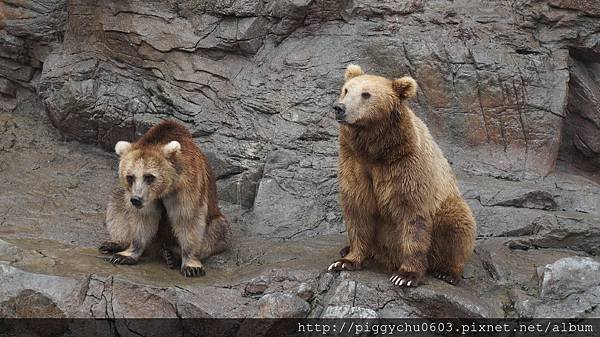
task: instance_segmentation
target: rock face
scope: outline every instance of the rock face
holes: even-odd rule
[[[476,174],[518,180],[543,177],[552,170],[558,160],[592,174],[600,167],[598,129],[598,48],[600,19],[592,2],[566,1],[521,1],[493,4],[484,8],[467,1],[413,1],[403,2],[306,0],[302,1],[115,1],[4,1],[0,61],[0,92],[13,107],[19,101],[20,91],[28,89],[37,93],[54,125],[70,138],[110,148],[120,139],[134,139],[161,118],[176,118],[185,123],[219,166],[221,197],[250,210],[255,223],[250,234],[291,238],[341,231],[335,180],[337,126],[329,109],[341,84],[343,68],[350,62],[361,64],[366,70],[388,76],[413,75],[420,87],[414,109],[423,117],[455,166]],[[275,202],[286,207],[270,207]]]
[[[582,292],[564,277],[564,258],[575,266],[587,266],[600,252],[600,103],[600,15],[596,2],[562,0],[491,2],[484,8],[470,1],[412,1],[250,0],[88,1],[7,0],[0,3],[0,212],[0,286],[0,314],[12,317],[52,316],[57,317],[291,317],[410,317],[433,316],[506,317],[548,315],[554,310],[578,317],[597,315],[597,284]],[[348,63],[358,63],[368,71],[390,77],[410,74],[420,86],[413,108],[425,121],[457,172],[463,193],[477,217],[479,241],[460,288],[433,280],[414,290],[397,290],[388,284],[386,275],[374,266],[367,271],[334,275],[323,271],[344,242],[343,236],[323,236],[343,232],[336,182],[337,128],[329,109],[341,85],[343,70]],[[238,241],[232,252],[209,259],[213,273],[194,284],[152,262],[129,268],[114,268],[94,256],[92,248],[107,236],[103,224],[106,198],[118,164],[114,155],[96,148],[111,149],[117,140],[132,140],[163,118],[176,118],[188,126],[214,166],[223,207],[233,222]]]

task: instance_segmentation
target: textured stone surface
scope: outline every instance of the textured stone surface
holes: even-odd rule
[[[149,1],[5,1],[0,3],[0,305],[0,314],[12,317],[251,317],[260,316],[357,317],[471,317],[598,316],[598,286],[560,277],[563,258],[573,258],[573,276],[584,275],[582,257],[600,255],[599,112],[600,17],[594,1],[536,1],[490,2],[486,8],[469,1],[342,1],[320,0],[217,1],[189,0]],[[478,221],[478,243],[458,288],[428,277],[421,288],[403,290],[394,288],[376,265],[360,272],[332,274],[324,270],[344,244],[343,228],[336,185],[337,129],[329,110],[342,80],[343,69],[350,62],[361,64],[366,70],[387,76],[412,75],[420,86],[413,108],[427,123],[458,174],[460,185]],[[215,169],[222,208],[234,225],[234,248],[206,261],[208,276],[197,280],[184,279],[148,255],[135,267],[113,267],[97,256],[94,247],[108,235],[103,227],[106,200],[116,173],[116,156],[99,148],[110,149],[118,139],[133,139],[164,117],[179,119],[190,128]],[[557,279],[560,291],[541,281]]]
[[[587,257],[575,256],[567,256],[545,265],[538,267],[536,275],[539,287],[535,293],[531,289],[527,292],[514,288],[510,295],[517,315],[521,317],[575,318],[580,317],[599,317],[598,305],[600,304],[600,263],[596,260]]]
[[[72,278],[47,275],[39,275],[26,272],[11,266],[5,263],[0,263],[0,277],[3,281],[0,291],[0,297],[2,300],[0,307],[3,314],[10,317],[24,317],[28,318],[43,317],[73,317],[80,316],[78,309],[77,303],[83,282]],[[29,308],[25,306],[29,304]]]
[[[537,274],[539,281],[539,293],[536,299],[519,299],[521,309],[527,312],[529,317],[573,318],[578,317],[597,317],[600,313],[598,306],[600,302],[600,263],[590,258],[584,257],[566,257],[544,266],[538,267]]]
[[[305,317],[311,308],[307,302],[294,294],[279,293],[277,294],[265,294],[258,302],[258,318],[300,318]]]
[[[540,298],[554,298],[559,299],[567,297],[573,294],[588,291],[600,285],[600,263],[590,258],[580,257],[571,257],[558,260],[552,264],[549,264],[544,267],[539,267],[538,272],[538,276],[540,279]]]

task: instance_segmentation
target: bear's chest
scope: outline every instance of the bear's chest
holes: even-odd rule
[[[378,194],[385,194],[386,192],[400,194],[407,193],[414,189],[411,183],[414,179],[411,174],[411,170],[407,169],[401,161],[400,163],[388,164],[373,164],[363,165],[363,174],[366,180],[367,179],[373,190],[379,192]]]
[[[393,177],[389,174],[378,172],[373,172],[371,175],[372,178],[371,183],[374,197],[380,211],[385,214],[391,208],[401,208],[409,205],[411,200],[410,195],[411,197],[410,189],[406,187],[405,181],[400,176]]]
[[[392,199],[397,203],[402,203],[407,190],[405,184],[405,177],[393,168],[387,165],[363,162],[353,167],[350,179],[347,179],[347,187],[342,190],[348,190],[352,193],[365,193],[364,199],[372,200],[382,211]]]
[[[357,200],[362,200],[362,202],[373,202],[384,214],[386,209],[392,207],[396,208],[407,205],[411,202],[411,196],[419,188],[413,183],[419,181],[412,174],[413,171],[403,162],[390,163],[369,161],[359,158],[354,157],[340,162],[339,171],[339,176],[342,192],[350,196],[355,196]]]

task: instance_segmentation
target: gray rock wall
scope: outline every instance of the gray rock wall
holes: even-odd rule
[[[221,198],[253,211],[251,234],[288,238],[340,231],[341,219],[337,202],[335,176],[337,126],[331,118],[330,107],[342,82],[342,69],[351,62],[360,64],[369,71],[392,77],[409,74],[416,78],[420,87],[414,109],[427,123],[455,166],[476,174],[519,180],[544,176],[554,168],[561,147],[561,159],[589,172],[598,168],[597,86],[590,70],[597,68],[600,19],[593,6],[569,1],[533,1],[491,2],[485,7],[469,1],[337,1],[315,0],[293,1],[63,1],[5,2],[0,58],[0,91],[7,101],[18,102],[17,91],[24,88],[37,93],[54,125],[70,138],[111,148],[118,139],[134,139],[160,119],[176,118],[187,124],[217,166]]]
[[[185,122],[216,164],[222,199],[252,210],[250,234],[292,238],[342,230],[335,180],[337,126],[331,118],[330,106],[341,84],[343,68],[350,62],[361,64],[368,71],[388,76],[413,75],[420,87],[414,109],[426,121],[454,166],[472,173],[515,180],[534,179],[549,173],[559,159],[587,172],[598,169],[598,89],[591,71],[597,68],[600,19],[594,5],[573,1],[531,1],[491,2],[484,6],[468,1],[338,1],[316,0],[290,1],[69,1],[63,2],[45,1],[5,2],[0,58],[0,91],[9,105],[18,103],[17,92],[24,88],[37,93],[54,125],[70,138],[110,148],[120,139],[134,139],[160,119],[175,118]]]

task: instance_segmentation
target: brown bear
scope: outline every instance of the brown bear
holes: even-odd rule
[[[417,83],[408,76],[393,80],[382,77],[364,74],[359,66],[349,65],[345,73],[345,81],[338,100],[334,105],[335,117],[340,124],[339,145],[338,178],[343,213],[350,245],[343,254],[342,258],[330,265],[329,270],[351,270],[360,269],[364,261],[371,258],[383,264],[392,274],[391,281],[398,286],[418,286],[427,271],[452,284],[458,284],[466,260],[473,250],[476,233],[476,223],[469,207],[460,194],[456,179],[450,166],[422,120],[415,115],[407,105],[407,100],[416,95]]]
[[[111,262],[115,264],[135,264],[151,241],[155,238],[161,243],[164,256],[169,267],[174,268],[181,255],[181,273],[185,276],[195,276],[204,275],[205,271],[200,260],[210,255],[223,251],[227,246],[230,239],[230,225],[219,209],[215,179],[207,160],[194,141],[189,131],[182,125],[174,121],[163,121],[152,128],[134,144],[122,140],[115,145],[115,152],[120,156],[119,171],[120,185],[114,189],[108,205],[106,222],[112,241],[103,243],[99,248],[102,253],[113,254]]]

